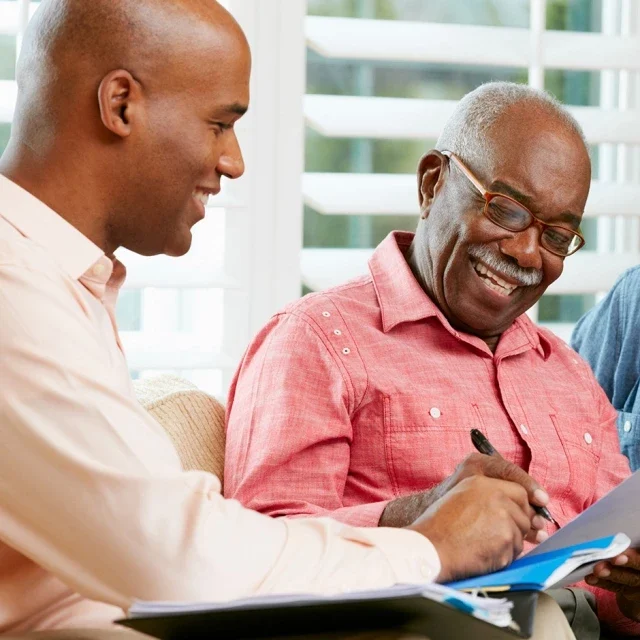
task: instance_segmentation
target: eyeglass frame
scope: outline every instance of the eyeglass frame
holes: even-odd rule
[[[501,228],[514,233],[519,233],[526,230],[536,223],[542,227],[539,237],[540,246],[556,256],[564,258],[573,255],[582,248],[583,248],[586,242],[584,236],[578,231],[560,225],[547,223],[536,216],[524,205],[514,198],[504,194],[495,192],[488,191],[471,171],[455,153],[446,150],[441,152],[444,156],[453,161],[484,199],[483,215],[492,223]],[[498,223],[490,217],[487,211],[490,201],[498,196],[509,200],[528,213],[531,217],[531,223],[524,228],[519,230],[510,229]],[[543,245],[541,239],[542,235],[547,228],[558,228],[572,233],[580,239],[580,243],[571,253],[563,254],[557,252]]]

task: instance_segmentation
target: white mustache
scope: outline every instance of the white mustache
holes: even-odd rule
[[[483,245],[471,245],[469,248],[469,254],[471,257],[481,261],[491,270],[496,271],[497,274],[501,274],[518,282],[520,286],[535,286],[540,284],[544,275],[541,270],[533,268],[523,268],[497,255],[490,249]]]

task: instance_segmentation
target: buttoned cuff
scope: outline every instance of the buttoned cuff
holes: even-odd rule
[[[345,527],[341,533],[344,538],[363,543],[373,545],[381,551],[388,561],[395,578],[396,583],[424,583],[435,582],[441,570],[441,564],[437,551],[431,542],[425,537],[414,531],[406,529],[381,527],[373,529],[366,529]]]

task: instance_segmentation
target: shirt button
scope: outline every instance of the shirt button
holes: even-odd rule
[[[528,430],[525,424],[521,424],[520,427],[521,430],[524,435],[526,435],[528,434]]]
[[[322,316],[327,318],[331,316],[330,312],[326,311],[324,311],[323,313],[322,311]]]
[[[103,274],[105,267],[103,264],[97,263],[99,264],[94,265],[92,271],[95,276],[99,276]]]
[[[437,419],[441,416],[441,411],[436,407],[432,407],[429,412],[432,418]]]
[[[591,444],[593,442],[593,438],[591,434],[588,432],[587,431],[584,435],[584,439],[587,444]]]
[[[342,349],[342,353],[345,355],[351,354],[350,353],[350,349],[346,347]]]
[[[623,429],[626,433],[630,432],[632,427],[631,423],[628,419],[624,424]]]
[[[333,331],[335,332],[333,333],[337,336],[343,335],[342,334],[341,330],[337,329]]]

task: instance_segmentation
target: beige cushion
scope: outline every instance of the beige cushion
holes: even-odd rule
[[[222,482],[224,473],[225,427],[225,410],[222,404],[184,379],[170,375],[162,375],[156,377],[133,381],[138,399],[144,408],[165,428],[178,452],[184,468],[188,470],[196,469],[208,471],[218,476]]]

